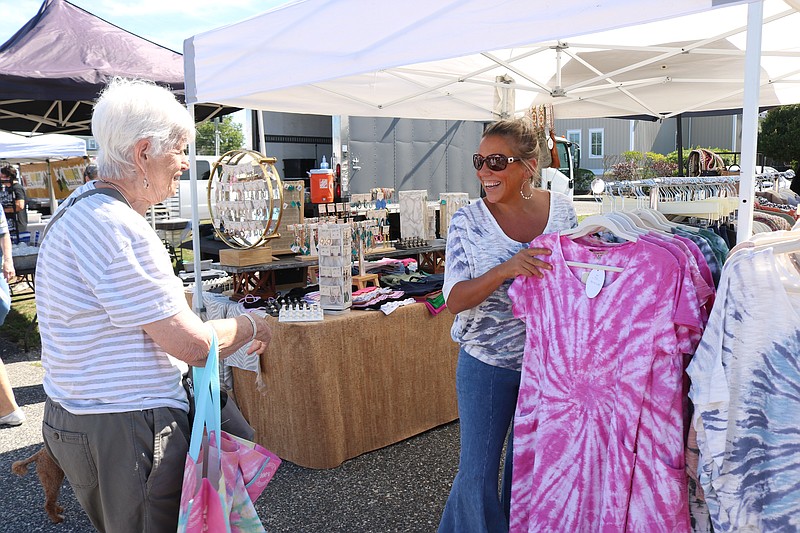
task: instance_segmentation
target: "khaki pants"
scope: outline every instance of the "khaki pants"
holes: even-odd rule
[[[113,533],[137,533],[174,532],[177,526],[182,480],[190,433],[187,413],[171,407],[111,414],[73,415],[48,398],[45,405],[43,424],[43,434],[45,446],[64,472],[79,502],[98,531]]]

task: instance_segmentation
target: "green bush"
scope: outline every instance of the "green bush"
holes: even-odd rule
[[[677,154],[674,162],[669,160],[668,156],[653,152],[624,151],[621,155],[623,161],[612,166],[612,173],[616,179],[622,180],[643,179],[658,177],[672,176],[677,175]]]

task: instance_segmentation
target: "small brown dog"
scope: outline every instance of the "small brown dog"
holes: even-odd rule
[[[24,476],[28,471],[28,465],[32,462],[36,462],[36,471],[44,491],[46,499],[44,508],[53,523],[59,523],[64,521],[64,508],[57,503],[59,492],[65,476],[64,472],[54,461],[44,446],[41,449],[31,456],[23,460],[12,463],[12,471],[19,476]]]

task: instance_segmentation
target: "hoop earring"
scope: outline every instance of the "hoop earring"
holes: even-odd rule
[[[529,200],[533,198],[534,192],[532,182],[532,180],[527,180],[522,183],[520,191],[520,194],[524,200]],[[524,193],[524,187],[526,183],[528,183],[531,191],[529,195],[527,197]]]
[[[149,182],[145,177],[143,180],[144,187],[145,189],[149,189]]]

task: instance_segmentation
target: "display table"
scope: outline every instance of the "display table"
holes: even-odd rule
[[[234,281],[234,292],[238,298],[251,294],[264,298],[275,296],[277,292],[276,272],[291,269],[302,269],[302,279],[306,280],[308,276],[307,268],[318,266],[317,261],[302,260],[294,256],[276,256],[268,263],[245,266],[220,265],[219,268],[232,276]],[[396,258],[403,257],[413,257],[417,259],[420,270],[430,273],[443,273],[444,265],[446,241],[439,239],[429,241],[428,245],[416,248],[402,249],[365,254],[365,259],[374,260],[384,257]],[[204,237],[201,241],[201,249],[204,256],[215,252],[218,257],[219,249],[227,246]]]
[[[256,431],[256,441],[285,459],[307,468],[332,468],[353,457],[400,441],[457,418],[455,375],[458,347],[449,336],[454,316],[445,310],[434,317],[422,303],[401,307],[386,317],[382,312],[352,311],[342,316],[327,316],[322,323],[282,323],[268,316],[273,332],[271,346],[260,362],[265,388],[263,394],[256,389],[256,373],[233,367],[235,398],[242,412]]]

